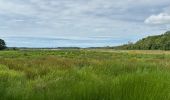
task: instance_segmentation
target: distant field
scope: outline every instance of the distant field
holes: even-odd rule
[[[39,50],[5,51],[0,51],[0,100],[170,100],[170,51],[125,51],[94,49],[89,49],[81,50],[58,50],[54,51],[46,50]]]

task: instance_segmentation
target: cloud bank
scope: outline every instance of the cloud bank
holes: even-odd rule
[[[0,37],[17,36],[21,36],[44,37],[96,37],[101,37],[105,36],[114,38],[128,39],[125,37],[129,37],[129,41],[134,41],[140,38],[149,35],[153,35],[149,33],[159,33],[167,30],[167,24],[169,24],[170,6],[169,8],[170,2],[169,0],[138,0],[136,3],[136,0],[0,0]]]

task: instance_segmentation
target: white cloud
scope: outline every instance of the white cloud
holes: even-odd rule
[[[157,15],[152,15],[145,20],[145,23],[148,24],[170,24],[170,14],[165,13],[161,13]]]

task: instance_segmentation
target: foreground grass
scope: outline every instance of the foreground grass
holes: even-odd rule
[[[93,51],[83,50],[61,50],[57,51],[0,51],[0,100],[170,100],[170,57],[169,53],[161,51],[158,53],[153,53],[145,51],[114,51],[112,52],[92,50]]]

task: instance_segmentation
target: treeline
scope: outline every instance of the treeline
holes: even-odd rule
[[[154,36],[150,36],[146,38],[144,38],[140,40],[135,43],[131,43],[120,46],[114,47],[114,49],[118,49],[131,50],[170,50],[170,31],[167,32],[161,35]]]

